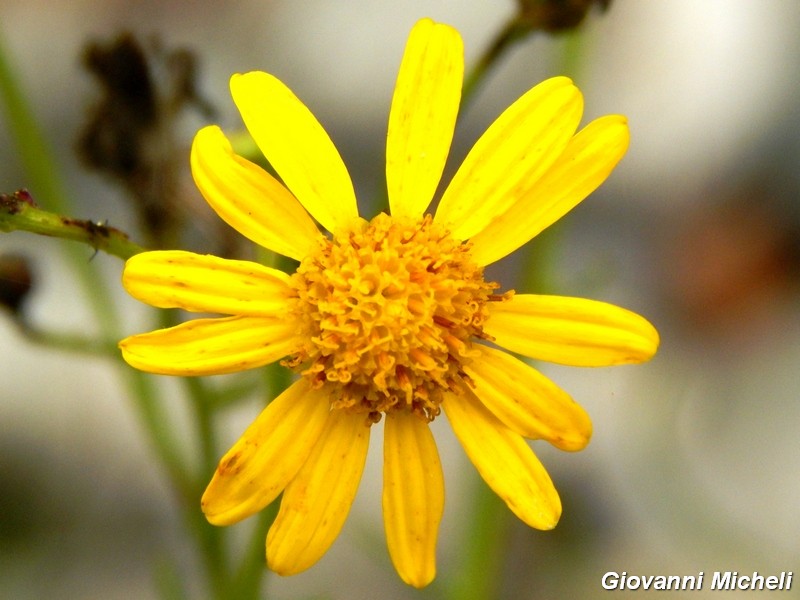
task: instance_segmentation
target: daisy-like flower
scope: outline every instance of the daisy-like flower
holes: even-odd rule
[[[256,513],[283,493],[279,512],[266,538],[268,567],[283,575],[298,573],[314,564],[334,542],[346,518],[362,474],[372,425],[384,417],[383,513],[389,554],[403,581],[421,588],[434,578],[436,538],[444,504],[443,475],[429,423],[444,411],[465,451],[485,481],[523,522],[540,530],[555,527],[562,508],[553,483],[525,439],[542,439],[567,452],[583,449],[592,434],[589,416],[566,393],[528,364],[495,346],[535,359],[582,367],[644,362],[657,351],[658,333],[643,317],[616,306],[581,298],[500,293],[498,284],[484,280],[484,267],[514,251],[575,206],[604,181],[628,148],[629,134],[623,116],[600,117],[576,133],[582,112],[582,95],[569,79],[559,76],[537,85],[512,104],[477,141],[442,196],[435,215],[425,214],[440,180],[453,135],[463,79],[463,44],[457,31],[424,18],[413,27],[402,60],[390,111],[387,140],[386,175],[391,215],[380,214],[368,222],[359,216],[352,181],[332,141],[305,105],[278,79],[262,71],[232,76],[230,91],[248,130],[283,182],[236,154],[218,126],[205,127],[196,135],[191,154],[192,173],[201,193],[222,219],[257,244],[300,262],[293,275],[254,263],[178,251],[145,252],[127,260],[122,283],[133,296],[153,306],[229,315],[191,320],[175,327],[129,337],[120,343],[125,360],[136,368],[155,373],[188,376],[227,373],[264,366],[280,359],[300,378],[268,405],[221,461],[203,497],[202,508],[211,524],[229,525]]]

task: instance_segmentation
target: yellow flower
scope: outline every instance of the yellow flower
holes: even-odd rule
[[[294,574],[311,566],[324,554],[341,530],[361,478],[372,424],[385,415],[383,509],[388,550],[402,580],[421,588],[434,578],[436,537],[444,503],[443,479],[436,446],[428,425],[443,409],[462,446],[484,480],[526,524],[543,530],[556,526],[562,507],[553,483],[525,439],[543,439],[568,452],[584,448],[591,435],[591,419],[565,392],[524,362],[482,340],[532,358],[569,365],[598,366],[646,361],[657,351],[658,333],[644,318],[616,306],[580,298],[497,293],[498,284],[484,281],[483,267],[511,253],[570,210],[603,182],[627,150],[629,133],[623,116],[602,116],[575,134],[582,112],[582,95],[569,79],[560,76],[538,84],[509,107],[478,140],[445,191],[434,216],[425,215],[441,177],[456,122],[463,76],[463,44],[457,31],[424,18],[413,27],[402,61],[388,121],[386,173],[391,216],[382,213],[369,222],[359,217],[351,179],[331,140],[305,105],[279,80],[261,71],[232,76],[230,89],[248,130],[284,183],[235,153],[218,126],[205,127],[195,137],[191,155],[192,172],[201,193],[222,219],[257,244],[300,262],[292,275],[254,263],[172,250],[134,255],[126,264],[122,282],[133,296],[151,305],[231,316],[194,319],[172,328],[131,336],[120,343],[125,360],[137,369],[171,375],[212,375],[259,367],[283,358],[301,377],[268,405],[220,462],[201,504],[210,523],[227,526],[256,513],[283,493],[280,510],[267,538],[267,562],[278,574]]]

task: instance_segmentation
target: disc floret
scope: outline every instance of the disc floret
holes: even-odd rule
[[[318,248],[302,261],[291,282],[298,295],[296,309],[304,328],[306,344],[286,362],[314,382],[314,386],[331,386],[332,408],[365,413],[369,422],[378,422],[382,413],[393,410],[411,411],[429,421],[438,416],[445,391],[456,391],[466,377],[461,367],[475,355],[471,339],[487,337],[481,328],[488,315],[487,301],[500,298],[492,293],[499,285],[484,281],[483,269],[470,258],[470,246],[451,237],[449,231],[427,216],[420,220],[394,218],[382,213],[369,222],[360,219],[348,233],[321,241]]]

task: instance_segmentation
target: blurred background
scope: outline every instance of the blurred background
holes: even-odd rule
[[[604,369],[540,367],[587,409],[596,424],[592,443],[582,453],[566,454],[535,444],[562,497],[565,512],[555,532],[537,532],[509,518],[498,598],[590,598],[602,592],[603,573],[706,575],[706,589],[692,598],[711,596],[709,574],[716,570],[769,574],[800,570],[800,416],[798,278],[800,259],[800,127],[797,75],[800,64],[800,6],[793,0],[614,0],[607,11],[591,10],[577,37],[536,34],[504,55],[461,118],[449,164],[449,175],[487,125],[520,95],[548,75],[570,75],[585,94],[586,121],[606,113],[627,114],[633,139],[629,153],[602,188],[527,248],[529,256],[547,258],[547,292],[603,299],[648,316],[663,336],[659,354],[647,365]],[[226,86],[231,73],[256,69],[276,74],[308,104],[340,149],[363,202],[382,196],[385,131],[393,85],[407,33],[423,15],[455,26],[464,37],[468,69],[516,9],[515,2],[277,0],[210,2],[0,0],[0,36],[78,206],[75,216],[111,224],[138,235],[137,215],[124,189],[86,166],[74,149],[102,94],[97,82],[80,62],[87,42],[108,43],[130,30],[157,55],[179,47],[191,50],[197,60],[196,89],[202,101],[178,120],[172,133],[179,148],[176,190],[189,199],[182,217],[198,222],[185,245],[207,251],[220,230],[192,187],[187,152],[196,128],[212,121],[233,132],[241,125]],[[43,347],[22,334],[7,310],[0,319],[0,596],[11,598],[154,598],[158,564],[177,558],[188,580],[197,568],[170,490],[119,381],[120,365]],[[435,592],[405,588],[390,566],[380,512],[381,435],[375,435],[358,498],[342,535],[316,567],[290,579],[270,575],[265,591],[272,598],[433,598]],[[62,259],[64,243],[15,232],[0,236],[0,255],[20,255],[30,263],[35,284],[25,307],[29,319],[44,330],[90,332],[96,329],[85,299]],[[469,535],[470,496],[479,483],[444,418],[433,423],[446,475],[447,503],[439,548],[439,581],[458,578],[460,549]],[[151,314],[116,288],[122,262],[86,248],[86,257],[113,286],[127,335],[149,328]],[[29,187],[4,119],[0,117],[0,192]],[[224,450],[253,418],[264,400],[255,398],[234,413],[220,443]],[[505,285],[521,289],[529,257],[513,256],[495,270]],[[180,423],[186,409],[177,389],[171,411]],[[800,581],[780,596],[800,599]],[[759,597],[759,592],[738,591],[724,597]],[[200,582],[189,592],[202,598]]]

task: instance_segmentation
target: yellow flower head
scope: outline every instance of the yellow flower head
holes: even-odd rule
[[[425,214],[442,175],[458,112],[463,74],[463,44],[457,31],[424,18],[413,27],[402,61],[389,117],[386,174],[391,215],[380,214],[369,222],[359,217],[351,177],[329,137],[305,105],[279,80],[261,71],[232,76],[230,89],[248,130],[284,183],[235,153],[218,126],[202,128],[194,140],[190,161],[197,187],[221,218],[257,244],[300,261],[293,275],[257,264],[177,251],[146,252],[127,260],[122,282],[132,295],[151,305],[230,315],[192,320],[172,328],[129,337],[120,343],[125,361],[142,370],[171,375],[211,375],[255,368],[281,359],[301,377],[267,406],[222,460],[203,497],[202,508],[211,524],[230,525],[260,510],[283,492],[280,511],[267,536],[267,564],[280,574],[295,574],[314,564],[331,545],[343,525],[361,478],[372,424],[385,416],[383,507],[388,550],[398,572],[405,582],[421,588],[434,578],[437,531],[444,505],[443,479],[436,446],[428,425],[443,409],[463,447],[484,480],[527,525],[552,529],[560,517],[561,503],[550,478],[524,439],[543,439],[568,452],[584,448],[592,434],[589,417],[565,392],[524,362],[484,341],[529,357],[568,365],[597,366],[646,361],[655,353],[659,335],[645,319],[626,310],[593,300],[496,292],[498,284],[485,281],[483,267],[507,255],[564,215],[604,181],[628,148],[629,133],[623,116],[602,116],[576,133],[582,111],[582,95],[567,77],[555,77],[537,85],[508,108],[477,141],[445,191],[434,215]]]

